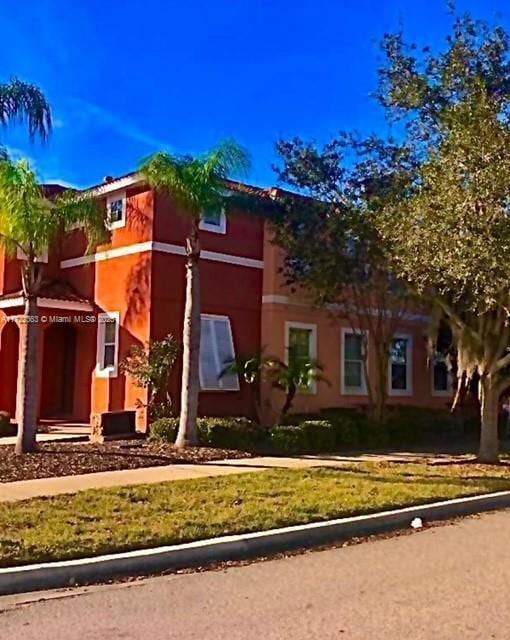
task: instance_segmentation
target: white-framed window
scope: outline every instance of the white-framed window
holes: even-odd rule
[[[110,195],[107,198],[106,206],[107,214],[107,225],[110,230],[123,227],[126,225],[126,191],[121,191]]]
[[[235,352],[229,316],[210,315],[204,314],[201,318],[200,362],[199,366],[201,391],[239,391],[239,381],[237,373],[225,371],[227,366],[235,360]]]
[[[289,357],[292,353],[293,357],[303,360],[305,362],[315,361],[317,357],[317,326],[314,324],[295,322],[285,322],[285,362],[289,363]],[[315,380],[305,387],[299,390],[303,393],[316,393],[316,382]]]
[[[342,350],[341,389],[341,393],[345,395],[367,395],[367,388],[365,374],[364,360],[365,350],[367,347],[368,333],[360,331],[354,332],[352,329],[342,328]]]
[[[389,364],[389,391],[390,395],[412,395],[412,336],[407,334],[396,334],[393,339],[390,353]]]
[[[452,378],[447,366],[445,357],[441,353],[436,353],[434,357],[431,376],[432,376],[432,394],[436,396],[451,396],[453,391]]]
[[[199,227],[201,230],[221,234],[226,234],[227,220],[224,208],[221,209],[204,211],[201,216]]]
[[[97,354],[96,375],[99,377],[117,377],[118,373],[119,330],[120,326],[120,316],[119,312],[106,312],[98,314],[97,341]]]

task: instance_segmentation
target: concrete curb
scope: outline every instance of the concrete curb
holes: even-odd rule
[[[439,520],[464,515],[510,507],[510,490],[495,493],[451,500],[360,516],[294,526],[260,532],[209,539],[190,543],[68,561],[47,563],[0,569],[0,595],[71,586],[125,576],[144,575],[168,570],[188,568],[214,563],[268,555],[273,553],[337,542],[354,537],[371,535],[407,527],[415,516],[428,520]]]

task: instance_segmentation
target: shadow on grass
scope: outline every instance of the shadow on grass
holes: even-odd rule
[[[433,485],[442,484],[457,487],[466,486],[466,484],[478,484],[482,483],[491,484],[507,484],[510,490],[510,476],[486,475],[474,475],[458,477],[447,476],[439,474],[422,474],[412,471],[400,473],[393,473],[387,468],[383,474],[375,473],[369,469],[350,467],[341,468],[324,466],[315,468],[324,470],[331,474],[341,473],[356,476],[362,476],[362,479],[371,482],[389,484],[398,484],[407,483],[412,480],[418,484]]]

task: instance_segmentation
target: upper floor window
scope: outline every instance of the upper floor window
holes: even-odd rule
[[[201,315],[201,324],[200,361],[199,367],[200,377],[200,386],[203,391],[239,391],[239,379],[235,372],[226,371],[228,365],[236,359],[230,322],[228,316]]]
[[[107,222],[108,228],[113,229],[123,227],[126,225],[126,196],[125,192],[118,192],[107,197]]]
[[[286,322],[286,329],[285,343],[286,351],[286,363],[291,358],[303,363],[309,363],[315,361],[317,354],[317,330],[316,325],[312,324]],[[316,391],[316,382],[312,380],[309,384],[300,389],[301,391],[315,393]]]
[[[389,368],[389,375],[390,393],[393,395],[410,395],[412,391],[412,336],[400,334],[393,339],[390,355]]]
[[[98,314],[97,356],[97,361],[96,372],[99,377],[116,377],[118,374],[118,360],[119,338],[120,315],[117,311]]]
[[[342,329],[342,380],[341,389],[343,394],[365,394],[367,390],[365,376],[364,358],[366,346],[366,335],[359,332],[355,333],[346,329]]]
[[[222,209],[206,211],[202,213],[199,228],[202,230],[222,234],[226,234],[226,214],[223,208]]]
[[[434,363],[432,372],[433,382],[432,390],[434,395],[451,395],[452,391],[452,382],[444,356],[440,354],[436,354],[434,358]]]

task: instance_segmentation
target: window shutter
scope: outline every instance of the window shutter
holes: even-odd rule
[[[218,378],[216,361],[214,353],[213,334],[213,330],[211,321],[204,317],[201,321],[200,365],[201,386],[206,389],[213,389],[218,387]]]
[[[232,362],[235,358],[231,336],[229,322],[224,320],[213,320],[215,334],[219,368],[218,377],[228,364]],[[220,378],[219,383],[221,388],[227,390],[237,390],[239,387],[237,374],[234,372],[227,372]]]
[[[230,320],[226,317],[210,317],[204,316],[201,320],[200,373],[201,389],[206,390],[239,390],[239,381],[236,372],[222,374],[228,364],[235,360],[235,355],[230,326]]]

